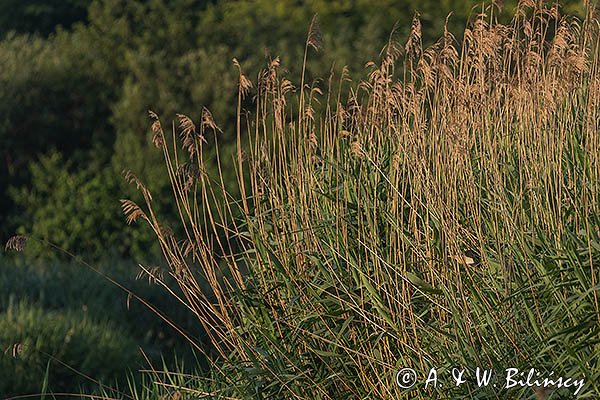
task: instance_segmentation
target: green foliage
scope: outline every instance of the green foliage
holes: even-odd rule
[[[127,368],[135,368],[138,359],[136,344],[120,328],[105,320],[94,321],[84,313],[50,311],[20,303],[8,307],[0,316],[0,344],[8,352],[0,354],[0,365],[3,371],[11,371],[4,375],[0,381],[0,394],[7,396],[39,393],[47,370],[48,389],[57,392],[74,391],[79,386],[89,389],[94,383],[68,368],[64,364],[94,379],[108,383],[127,373]]]
[[[112,140],[108,122],[109,110],[106,88],[96,78],[86,65],[90,57],[85,52],[84,45],[65,33],[48,40],[25,36],[11,36],[0,43],[0,186],[6,189],[10,186],[23,187],[28,185],[30,177],[27,165],[51,147],[59,148],[64,156],[71,159],[76,165],[86,165],[91,161],[86,155],[90,148],[96,148],[96,158],[91,162],[95,168],[110,156]],[[0,235],[4,240],[14,232],[16,211],[7,191],[0,191]]]
[[[4,158],[7,151],[12,153],[10,168],[15,171],[34,155],[50,146],[59,147],[67,155],[71,155],[78,150],[94,145],[101,146],[111,143],[107,120],[108,114],[107,94],[102,82],[98,81],[87,65],[88,59],[82,46],[65,33],[48,40],[25,36],[11,36],[0,43],[0,110],[2,117],[0,121],[0,142]]]
[[[131,232],[123,226],[118,196],[122,186],[118,175],[110,168],[91,165],[85,169],[73,169],[73,163],[65,160],[59,153],[54,152],[40,158],[39,162],[30,164],[31,183],[29,187],[13,190],[12,195],[15,203],[21,209],[20,218],[22,233],[50,242],[62,249],[74,254],[90,254],[107,256],[137,256],[141,262],[147,260],[152,253],[152,248],[148,232]],[[65,255],[45,245],[33,241],[27,254],[31,256],[49,258]]]
[[[46,319],[73,320],[75,325],[82,323],[92,325],[103,335],[106,330],[111,329],[110,341],[117,351],[126,353],[122,357],[138,354],[140,347],[153,364],[165,361],[169,369],[178,364],[173,362],[174,355],[185,356],[188,361],[192,359],[189,345],[179,334],[145,306],[95,272],[80,264],[57,262],[46,262],[42,265],[29,264],[16,265],[14,260],[0,259],[0,291],[4,294],[0,299],[0,314],[5,315],[10,312],[16,317],[21,312],[16,303],[25,302],[32,307],[25,307],[23,319],[35,308],[36,319],[40,309],[48,316],[41,319],[44,324],[41,335],[55,335],[56,339],[44,338],[52,343],[64,340],[64,332],[56,329],[49,330]],[[174,298],[166,295],[163,289],[149,283],[144,279],[135,279],[138,272],[135,263],[113,260],[98,266],[99,270],[130,289],[162,312],[177,325],[182,327],[197,338],[201,338],[201,332],[194,328],[188,311]],[[121,360],[119,364],[109,365],[101,357],[91,360],[99,364],[86,366],[88,371],[110,372],[111,380],[103,382],[114,388],[118,380],[120,388],[124,389],[129,375],[135,383],[139,378],[138,370],[145,362],[138,356]],[[7,358],[2,358],[1,365],[22,365],[22,369],[15,370],[14,379],[8,381],[5,385],[14,385],[18,382],[29,382],[32,388],[39,392],[42,381],[29,381],[27,370],[31,364],[17,363],[18,359],[11,361],[10,353],[15,342],[2,338],[0,342],[0,355],[7,349]],[[70,385],[67,380],[61,389],[79,393],[81,380],[74,379]],[[91,335],[88,344],[90,353],[96,350],[98,336]],[[52,361],[51,370],[58,368],[62,374],[75,373],[65,370],[58,361]],[[74,361],[70,366],[81,373],[83,359]],[[98,386],[89,381],[85,392],[90,393],[99,390]],[[49,358],[40,353],[37,359],[44,368]],[[0,321],[0,331],[13,328],[1,326],[11,322],[5,318]],[[194,365],[199,368],[204,362],[199,358]],[[9,393],[24,394],[15,387]],[[56,392],[57,388],[50,380],[50,389]],[[43,350],[64,362],[57,354]],[[7,390],[0,390],[0,394],[3,398]],[[0,388],[5,389],[11,386],[3,386],[0,379]],[[111,353],[105,357],[119,357]],[[90,375],[95,379],[101,376]],[[132,374],[126,373],[131,368]],[[170,283],[168,276],[165,282]]]

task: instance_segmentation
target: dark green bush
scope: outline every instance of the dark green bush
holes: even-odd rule
[[[54,152],[40,158],[39,162],[30,164],[31,183],[29,187],[12,190],[12,196],[15,203],[21,210],[19,220],[22,226],[21,232],[34,237],[47,240],[67,251],[91,259],[115,256],[136,256],[139,261],[147,260],[155,249],[148,238],[144,243],[144,235],[148,236],[148,231],[134,232],[126,227],[120,210],[119,193],[123,186],[120,176],[111,167],[72,169],[72,162],[67,161],[58,153]],[[54,258],[65,254],[35,241],[31,241],[26,254],[30,257]]]
[[[109,383],[126,374],[128,368],[136,368],[138,359],[136,343],[123,330],[106,320],[94,321],[84,313],[48,311],[21,303],[11,306],[0,315],[0,341],[2,349],[7,351],[0,356],[0,367],[4,375],[0,381],[0,395],[5,396],[39,393],[48,368],[48,389],[55,392],[76,391],[78,386],[90,388],[94,384],[80,374],[84,374],[96,380]],[[64,365],[67,365],[80,373],[76,373]]]
[[[105,328],[111,330],[113,345],[119,348],[133,346],[135,352],[140,347],[154,364],[163,364],[173,366],[175,355],[186,361],[186,365],[192,365],[200,369],[203,362],[191,356],[189,343],[151,310],[95,272],[83,265],[74,263],[50,262],[35,264],[16,265],[15,259],[0,259],[0,316],[0,331],[14,332],[10,330],[14,320],[31,318],[35,319],[40,313],[46,316],[40,320],[40,336],[57,337],[53,339],[44,339],[43,343],[63,342],[64,334],[61,330],[46,327],[54,321],[78,321],[74,326],[82,324],[91,326],[103,335]],[[195,329],[188,311],[175,298],[166,295],[164,290],[141,279],[136,279],[137,269],[134,263],[114,260],[98,266],[99,271],[109,275],[158,309],[177,325],[185,329],[200,342],[202,337],[199,329]],[[119,387],[124,388],[126,381],[126,370],[131,369],[136,380],[138,368],[147,366],[144,360],[130,357],[108,367],[115,372],[106,375],[118,378]],[[9,357],[0,362],[0,368],[15,367],[10,382],[29,382],[29,364],[17,361]],[[0,335],[0,355],[6,350],[9,355],[15,341]],[[100,341],[93,335],[88,343],[80,345],[95,353]],[[88,361],[83,358],[73,360],[70,366],[82,372]],[[63,390],[79,392],[81,381],[73,380],[72,384],[62,386]],[[97,391],[99,386],[90,384],[84,392],[89,393]],[[41,365],[49,360],[39,355],[36,362]],[[6,393],[0,378],[0,399]],[[15,386],[13,393],[23,394],[21,386]],[[59,363],[53,362],[50,369],[62,368]],[[100,371],[106,364],[91,367]],[[54,392],[61,387],[49,385]],[[110,386],[114,387],[115,382],[109,380]],[[16,305],[25,302],[28,306]],[[8,313],[12,315],[13,319],[7,318]],[[29,317],[27,313],[32,313],[35,317]],[[40,386],[29,386],[39,390]],[[25,316],[15,317],[22,312]],[[31,335],[39,335],[36,330]]]
[[[65,33],[48,40],[27,36],[11,36],[0,42],[0,186],[4,188],[11,186],[23,187],[31,183],[27,165],[52,148],[56,148],[76,165],[86,167],[91,163],[95,169],[109,160],[114,137],[109,127],[108,87],[96,77],[90,64],[92,56],[77,39]],[[13,233],[18,213],[6,190],[1,190],[0,195],[0,238],[4,239]],[[91,148],[96,149],[90,158]]]
[[[87,8],[92,0],[3,0],[0,4],[0,38],[8,32],[13,31],[21,33],[35,33],[43,35],[47,35],[55,31],[58,26],[67,28],[77,21],[85,20],[87,13]]]

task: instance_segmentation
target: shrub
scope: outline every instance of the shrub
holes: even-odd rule
[[[0,42],[0,159],[0,184],[4,189],[10,186],[23,187],[29,185],[28,164],[36,161],[39,156],[53,148],[59,148],[64,157],[79,165],[86,165],[90,159],[90,149],[95,148],[95,164],[109,157],[114,135],[109,127],[109,105],[107,101],[111,88],[95,76],[91,60],[95,59],[86,46],[73,36],[63,33],[46,40],[36,37],[11,35]],[[14,233],[14,217],[18,214],[5,189],[0,194],[0,238]]]
[[[78,393],[79,388],[90,390],[97,385],[83,375],[108,384],[114,384],[115,380],[125,375],[128,368],[134,367],[138,361],[136,344],[118,327],[107,321],[94,321],[85,314],[71,312],[49,311],[21,303],[10,307],[0,315],[0,342],[4,353],[0,354],[0,367],[4,372],[0,384],[0,395],[7,396],[39,393],[46,378],[48,391]]]
[[[119,175],[110,166],[104,167],[92,164],[86,168],[74,168],[72,162],[66,161],[60,153],[53,152],[39,158],[38,162],[30,163],[31,186],[11,190],[11,196],[14,202],[21,210],[18,220],[21,225],[19,231],[36,238],[50,241],[55,245],[73,254],[84,255],[87,260],[109,259],[134,255],[143,263],[158,251],[150,240],[150,231],[135,231],[123,228],[119,213],[118,193],[122,190],[123,184]],[[41,258],[48,260],[66,255],[32,240],[26,256]]]
[[[67,28],[77,21],[85,20],[86,16],[86,10],[92,0],[66,0],[58,3],[51,0],[24,1],[20,0],[5,0],[0,5],[0,37],[4,36],[7,32],[13,31],[29,33],[38,33],[42,35],[47,35],[55,31],[58,26]]]

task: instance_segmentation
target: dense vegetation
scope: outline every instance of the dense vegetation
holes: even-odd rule
[[[236,57],[250,76],[255,76],[269,58],[279,57],[292,76],[299,76],[307,27],[313,15],[318,12],[323,46],[307,65],[307,83],[316,78],[327,78],[332,67],[337,74],[346,66],[355,79],[364,76],[366,61],[375,60],[395,25],[399,37],[407,37],[415,10],[419,10],[425,46],[442,33],[447,14],[453,12],[447,23],[451,33],[460,34],[466,19],[482,11],[475,1],[426,2],[409,0],[399,2],[386,0],[349,2],[312,1],[301,3],[288,0],[247,2],[243,1],[161,0],[145,1],[98,0],[71,2],[79,7],[89,3],[88,12],[77,21],[65,11],[67,2],[4,2],[0,30],[4,39],[0,43],[0,186],[6,189],[0,192],[0,238],[3,242],[18,229],[22,232],[53,240],[66,249],[93,259],[108,253],[146,258],[151,243],[149,232],[124,230],[113,216],[118,213],[118,199],[133,194],[119,175],[125,169],[133,169],[156,190],[157,198],[168,191],[168,184],[160,169],[160,161],[148,144],[147,113],[149,109],[168,119],[174,119],[176,112],[198,117],[206,106],[223,129],[221,152],[225,160],[232,151],[227,145],[234,142],[236,69],[230,61]],[[95,181],[82,186],[68,199],[64,197],[80,182],[88,181],[90,176]],[[65,230],[65,226],[97,225],[102,228]],[[229,172],[224,178],[231,188],[235,186],[235,175]],[[98,185],[105,187],[102,194],[93,193]],[[42,26],[52,23],[57,27],[52,31]],[[71,206],[56,208],[57,202],[65,202]]]
[[[162,364],[162,354],[167,365],[175,366],[175,355],[199,362],[200,367],[205,365],[201,358],[196,359],[181,339],[181,335],[163,321],[152,311],[122,290],[112,285],[98,273],[107,274],[138,295],[178,325],[184,327],[202,342],[202,336],[185,310],[178,306],[177,301],[149,284],[147,279],[136,279],[137,272],[131,263],[122,262],[100,265],[97,273],[78,263],[46,262],[40,267],[16,265],[8,259],[0,259],[0,289],[3,294],[0,300],[0,367],[11,372],[0,379],[0,397],[40,393],[46,381],[48,391],[56,392],[78,393],[82,388],[86,394],[99,391],[98,382],[102,382],[110,388],[126,386],[127,382],[140,380],[135,371],[147,367],[147,362]],[[142,349],[147,359],[138,350]]]
[[[72,0],[3,2],[0,9],[0,240],[19,232],[28,238],[25,253],[3,257],[0,278],[0,368],[16,372],[0,382],[0,397],[42,392],[84,392],[124,398],[403,398],[490,398],[534,395],[531,391],[514,392],[416,389],[404,394],[395,383],[395,372],[404,365],[420,370],[478,365],[499,369],[532,365],[564,375],[587,377],[583,398],[597,398],[599,373],[598,234],[598,34],[593,12],[573,2],[541,8],[532,2],[483,5],[468,1],[330,1]],[[175,354],[182,355],[187,367],[174,365]],[[164,311],[165,321],[141,302]],[[129,373],[150,366],[152,374]],[[21,249],[21,238],[7,247]]]
[[[597,398],[600,392],[600,311],[598,302],[600,246],[600,124],[600,65],[597,21],[591,11],[583,22],[560,14],[556,7],[540,8],[532,2],[522,2],[508,26],[495,21],[492,7],[469,24],[458,45],[449,30],[430,48],[421,47],[422,28],[416,17],[407,42],[401,43],[392,35],[379,61],[368,64],[369,78],[355,84],[344,74],[339,84],[353,89],[348,96],[333,80],[315,84],[302,75],[297,87],[274,58],[255,81],[240,71],[238,91],[238,145],[235,163],[241,200],[220,197],[226,186],[206,169],[205,155],[213,151],[204,140],[219,131],[207,113],[197,122],[179,115],[178,128],[165,127],[154,113],[153,144],[162,152],[173,190],[173,203],[180,213],[181,236],[173,233],[155,213],[151,192],[134,174],[128,176],[144,196],[144,204],[122,201],[129,222],[140,221],[152,227],[186,303],[209,333],[218,357],[212,357],[212,375],[176,386],[181,395],[224,398],[373,399],[494,398],[570,398],[573,388],[520,386],[509,388],[500,374],[510,367],[528,372],[535,367],[534,378],[551,376],[585,380],[577,398]],[[476,367],[497,371],[492,385],[478,387],[473,383]],[[304,48],[311,55],[321,44],[314,19]],[[450,372],[459,365],[471,379],[471,384],[455,385]],[[446,375],[442,385],[423,385],[431,367]],[[414,368],[420,378],[414,387],[402,388],[399,382],[411,382],[411,375],[397,375],[404,367]],[[242,110],[243,98],[254,98],[252,112]],[[199,285],[208,281],[209,291]]]

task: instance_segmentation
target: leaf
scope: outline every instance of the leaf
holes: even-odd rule
[[[439,289],[438,290],[415,274],[407,271],[406,276],[411,283],[420,289],[428,293],[442,295],[443,293],[444,292]]]

